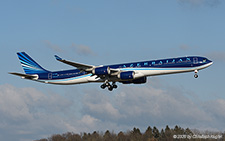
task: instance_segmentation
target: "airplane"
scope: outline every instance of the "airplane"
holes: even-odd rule
[[[151,76],[160,75],[189,72],[195,72],[194,77],[198,79],[198,71],[208,67],[214,63],[205,57],[195,56],[191,56],[174,58],[145,61],[129,63],[118,64],[114,65],[104,65],[97,66],[84,64],[70,61],[63,59],[59,56],[55,55],[56,60],[71,66],[76,67],[76,69],[59,71],[49,71],[45,69],[32,59],[29,55],[24,52],[18,52],[17,54],[25,74],[12,72],[9,73],[14,75],[19,76],[24,79],[27,79],[48,84],[54,84],[65,85],[86,83],[93,82],[99,82],[104,83],[100,86],[103,90],[107,87],[109,91],[117,88],[116,82],[119,82],[123,84],[142,84],[147,82],[147,77]]]

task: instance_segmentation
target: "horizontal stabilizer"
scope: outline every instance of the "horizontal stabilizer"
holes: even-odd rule
[[[85,70],[91,69],[95,66],[83,64],[69,61],[65,60],[60,57],[56,55],[55,56],[56,60],[57,60],[66,64],[70,65],[79,69],[82,70],[87,71]]]
[[[36,79],[37,80],[38,79],[38,75],[31,75],[27,74],[15,73],[10,72],[9,74],[10,74],[14,75],[19,76],[24,79],[24,78],[27,79]]]

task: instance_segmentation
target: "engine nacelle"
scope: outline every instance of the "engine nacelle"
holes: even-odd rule
[[[129,81],[123,81],[120,83],[127,84],[133,84],[131,83],[136,84],[142,84],[147,82],[147,77],[143,77]]]
[[[128,71],[124,72],[120,72],[118,75],[118,78],[122,80],[130,80],[134,79],[134,71]]]
[[[142,84],[147,82],[147,77],[140,77],[142,78],[134,79],[132,82],[135,84]]]
[[[99,67],[97,68],[96,68],[92,70],[92,74],[99,75],[106,75],[110,74],[110,68],[108,67]]]

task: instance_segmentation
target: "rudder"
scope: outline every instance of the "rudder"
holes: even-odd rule
[[[28,55],[24,52],[18,52],[17,54],[23,68],[25,73],[28,74],[34,74],[43,73],[50,72],[48,71],[43,68]]]

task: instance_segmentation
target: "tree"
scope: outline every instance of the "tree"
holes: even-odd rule
[[[184,129],[180,127],[179,127],[176,125],[174,129],[174,134],[179,135],[185,134],[184,133]]]
[[[80,135],[69,132],[63,136],[66,138],[66,141],[81,141],[82,140]]]
[[[143,135],[143,140],[146,141],[147,141],[153,138],[152,129],[149,125],[148,127]]]
[[[159,131],[154,125],[153,130],[153,134],[154,138],[158,139],[160,135]]]
[[[87,133],[84,132],[82,136],[82,140],[86,140],[85,141],[89,139],[87,138],[89,138]]]
[[[36,141],[109,141],[158,141],[168,141],[177,140],[173,138],[173,135],[184,135],[203,134],[219,135],[223,136],[217,140],[225,140],[225,131],[224,133],[218,132],[212,132],[208,131],[202,132],[196,129],[192,130],[188,128],[184,129],[176,125],[174,128],[175,129],[171,128],[167,125],[165,129],[161,129],[161,133],[154,125],[153,129],[149,126],[143,135],[139,129],[134,127],[133,130],[128,131],[124,134],[121,130],[117,135],[107,130],[105,133],[101,132],[100,133],[95,131],[91,134],[92,133],[85,133],[78,134],[70,132],[65,133],[60,135],[61,134],[55,134],[50,137],[46,139],[41,139]],[[197,141],[203,139],[193,139]],[[186,139],[182,139],[185,140],[189,140],[188,138]]]
[[[165,129],[165,132],[166,140],[172,140],[173,138],[172,132],[168,125],[167,125]]]
[[[110,141],[108,140],[113,141],[115,140],[115,136],[108,131],[110,130],[107,130],[103,136],[103,141]]]
[[[95,131],[94,131],[91,136],[91,140],[94,141],[101,141],[101,136],[98,134],[100,133],[98,133]]]
[[[134,127],[132,132],[131,133],[131,140],[138,141],[142,141],[142,135],[139,129]]]
[[[67,139],[65,138],[61,135],[59,134],[55,134],[57,135],[52,135],[50,139],[48,140],[51,141],[65,141]]]
[[[166,138],[165,133],[163,129],[161,129],[160,138],[159,140],[164,140],[162,141],[166,140]]]
[[[193,135],[193,132],[188,128],[186,128],[186,130],[184,132],[185,135]]]
[[[125,141],[127,139],[123,132],[121,131],[120,131],[117,136],[117,139],[115,140],[120,141]]]

